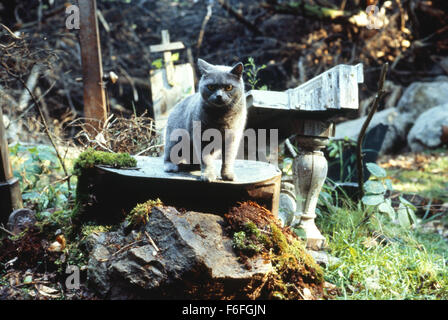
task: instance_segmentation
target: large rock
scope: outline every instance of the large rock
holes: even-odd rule
[[[369,125],[368,129],[371,129],[379,124],[383,124],[388,126],[387,132],[385,136],[384,141],[379,154],[390,153],[398,150],[406,145],[406,135],[412,123],[412,116],[409,114],[401,114],[394,108],[387,109],[377,112],[373,117]],[[344,122],[337,125],[334,139],[342,139],[347,137],[356,141],[363,124],[368,116],[365,116],[358,119]]]
[[[131,231],[127,236],[123,227],[119,231],[105,233],[95,237],[89,261],[88,278],[102,296],[106,298],[117,299],[156,298],[160,299],[214,297],[224,296],[226,292],[243,296],[244,289],[254,281],[258,281],[264,275],[272,270],[272,266],[261,258],[256,258],[249,262],[251,266],[250,270],[239,262],[232,248],[232,242],[223,229],[224,222],[222,217],[214,215],[195,212],[180,213],[172,207],[153,208],[148,223],[139,231]],[[159,251],[150,243],[152,238]]]
[[[396,108],[386,109],[375,114],[372,119],[369,128],[373,128],[379,123],[389,125],[382,147],[379,153],[381,154],[397,152],[407,145],[407,135],[418,117],[425,111],[448,101],[448,82],[442,78],[432,82],[416,82],[407,87],[399,101]],[[347,137],[356,140],[366,117],[363,117],[358,119],[341,123],[336,126],[335,139]]]
[[[448,126],[448,103],[436,107],[431,108],[419,116],[409,133],[408,138],[408,143],[412,151],[416,152],[420,152],[426,149],[432,149],[441,146],[442,142],[441,138],[442,136],[442,126]]]
[[[413,82],[404,92],[398,103],[397,108],[400,113],[411,113],[414,120],[422,113],[429,109],[448,102],[448,82],[444,81],[435,81],[433,82]]]

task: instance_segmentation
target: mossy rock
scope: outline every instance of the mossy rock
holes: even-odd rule
[[[271,261],[275,271],[267,278],[265,286],[259,293],[259,298],[266,299],[304,299],[301,290],[308,289],[316,299],[323,298],[323,287],[324,279],[323,270],[306,250],[304,242],[293,232],[288,228],[282,228],[279,221],[268,210],[251,201],[242,203],[237,207],[232,208],[225,216],[228,223],[228,231],[233,237],[233,248],[245,265],[251,265],[246,262],[257,255],[262,255]]]

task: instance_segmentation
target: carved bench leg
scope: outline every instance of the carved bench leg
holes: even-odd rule
[[[327,162],[323,154],[320,150],[328,143],[328,139],[324,138],[306,137],[296,137],[300,147],[299,154],[293,161],[293,171],[295,187],[297,195],[297,210],[296,215],[300,217],[300,226],[306,232],[307,240],[307,248],[314,250],[321,250],[325,245],[325,239],[315,225],[315,220],[316,216],[315,211],[320,191],[326,179],[328,167]]]

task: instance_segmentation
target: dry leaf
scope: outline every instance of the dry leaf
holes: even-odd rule
[[[47,250],[51,252],[60,252],[64,249],[62,249],[62,245],[58,242],[56,241],[54,242],[49,246]]]
[[[36,285],[35,287],[40,295],[51,298],[60,298],[61,296],[59,293],[59,291],[53,288],[45,286],[46,285]]]
[[[313,296],[311,292],[308,288],[304,287],[306,288],[303,288],[303,296],[304,300],[312,300],[313,298]]]
[[[62,252],[66,247],[66,241],[64,236],[62,235],[58,235],[55,242],[51,243],[47,250],[51,252]]]
[[[63,235],[59,235],[56,237],[56,241],[60,243],[62,248],[62,250],[66,248],[66,240],[64,236]]]

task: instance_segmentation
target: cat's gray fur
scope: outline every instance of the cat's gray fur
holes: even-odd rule
[[[234,163],[245,126],[247,113],[246,108],[246,101],[244,91],[244,83],[242,78],[243,64],[239,63],[232,67],[209,64],[202,59],[198,59],[198,66],[202,75],[199,84],[199,92],[186,98],[177,104],[171,112],[168,119],[165,136],[164,170],[168,172],[177,172],[180,168],[178,164],[174,164],[170,159],[171,149],[178,141],[170,141],[170,136],[173,130],[180,128],[188,131],[192,143],[193,135],[193,121],[200,121],[202,131],[211,128],[221,131],[223,142],[225,138],[225,131],[230,130],[233,134],[229,137],[224,153],[222,148],[218,152],[202,155],[202,151],[207,142],[203,142],[200,150],[191,150],[199,156],[199,151],[202,156],[197,158],[201,163],[201,180],[212,181],[216,179],[213,161],[222,153],[222,159],[221,176],[223,180],[234,180]],[[233,89],[229,91],[224,91],[225,85],[232,85]],[[208,88],[209,85],[217,85],[218,89],[213,91]]]

